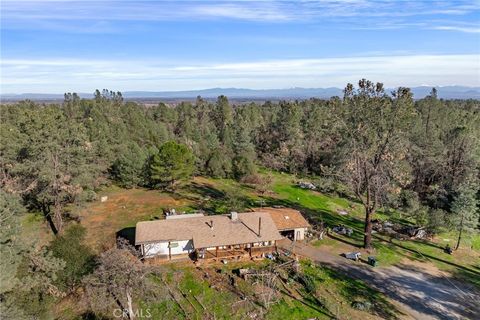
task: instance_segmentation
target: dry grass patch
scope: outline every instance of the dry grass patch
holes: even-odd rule
[[[87,244],[98,251],[110,247],[114,244],[117,232],[123,229],[133,227],[139,221],[145,220],[162,219],[164,215],[163,211],[167,208],[175,208],[179,211],[187,207],[191,204],[188,200],[182,199],[175,199],[172,195],[155,190],[137,189],[127,189],[113,188],[99,194],[99,199],[103,196],[107,196],[109,200],[102,202],[99,200],[88,204],[86,207],[78,209],[77,213],[80,218],[82,224],[87,230],[87,236],[86,240]]]

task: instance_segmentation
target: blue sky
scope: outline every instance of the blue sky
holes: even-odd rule
[[[387,1],[364,0],[286,1],[17,1],[1,0],[1,93],[40,92],[44,93],[91,92],[98,88],[126,91],[131,90],[155,91],[201,89],[214,87],[269,88],[314,87],[342,87],[363,77],[382,82],[387,86],[450,85],[480,86],[480,0],[448,1],[421,0]]]

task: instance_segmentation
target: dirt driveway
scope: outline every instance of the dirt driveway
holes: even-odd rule
[[[472,288],[466,289],[464,284],[450,278],[443,272],[428,264],[411,262],[400,264],[396,266],[373,268],[363,263],[355,262],[333,254],[324,249],[313,247],[303,243],[295,243],[294,249],[295,253],[309,258],[319,263],[341,271],[351,277],[361,279],[393,300],[405,314],[414,319],[479,319],[480,311],[480,292]],[[290,249],[292,243],[287,240],[278,245]]]

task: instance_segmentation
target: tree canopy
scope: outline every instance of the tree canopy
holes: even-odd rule
[[[169,187],[173,189],[178,182],[191,176],[194,170],[194,157],[192,153],[186,145],[180,144],[173,141],[170,141],[163,144],[159,149],[158,153],[153,156],[150,166],[150,178],[153,184],[165,187]]]

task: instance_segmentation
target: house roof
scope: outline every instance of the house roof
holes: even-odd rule
[[[267,241],[278,240],[282,239],[270,215],[265,212],[247,212],[238,214],[238,219],[234,221],[227,215],[219,215],[199,217],[194,217],[187,219],[176,219],[149,221],[139,222],[136,226],[136,234],[135,241],[136,245],[155,242],[188,240],[193,239],[193,244],[195,248],[201,248],[228,245],[232,245]],[[258,234],[259,222],[261,217],[261,228],[260,235]],[[210,227],[213,221],[213,228]]]
[[[288,208],[278,208],[267,207],[263,208],[258,208],[254,211],[260,212],[264,212],[269,213],[271,217],[276,226],[279,231],[292,229],[299,228],[306,228],[310,226],[306,219],[302,215],[300,211],[294,209]]]

